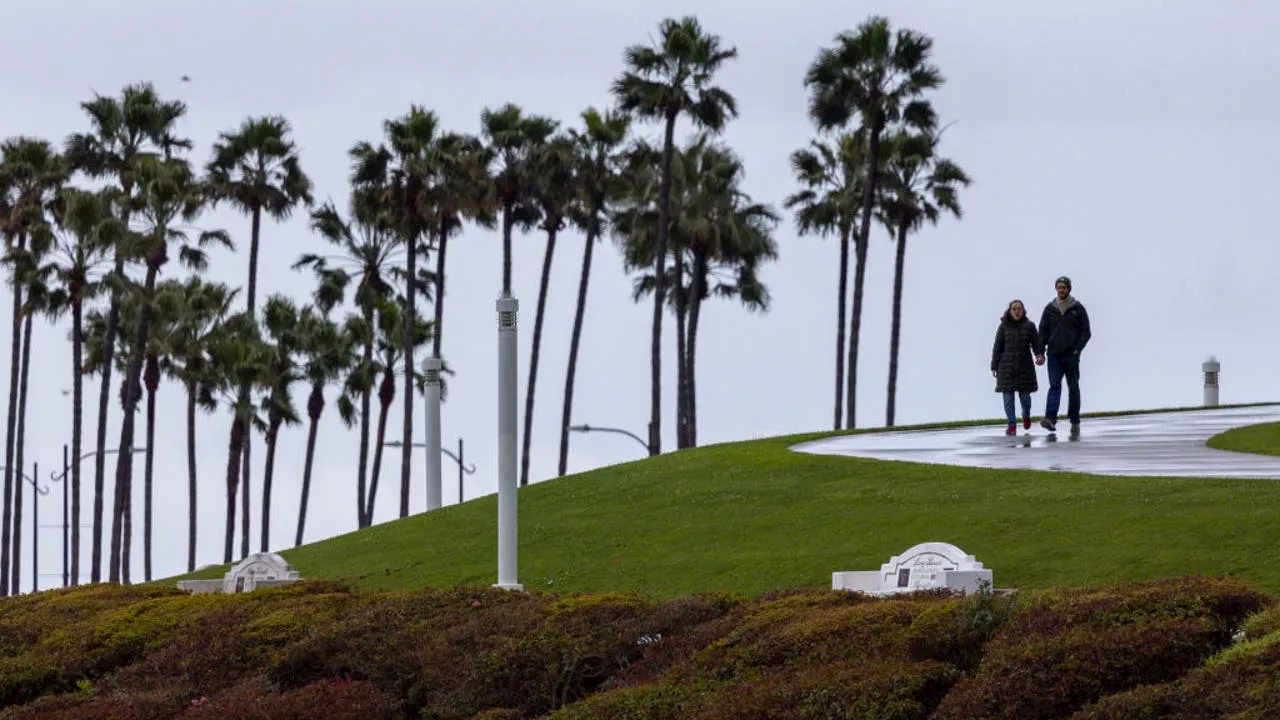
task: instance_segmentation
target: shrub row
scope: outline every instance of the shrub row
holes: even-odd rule
[[[785,591],[750,599],[710,594],[657,603],[633,594],[514,593],[487,588],[360,593],[340,584],[316,581],[241,595],[188,595],[169,589],[89,586],[0,601],[0,720],[104,718],[258,718],[500,720],[616,718],[622,720],[873,718],[884,720],[979,718],[1263,717],[1280,706],[1280,612],[1269,597],[1231,579],[1185,579],[1005,596],[923,593],[884,599],[831,591]]]

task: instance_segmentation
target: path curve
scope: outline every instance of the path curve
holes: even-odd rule
[[[1257,478],[1280,479],[1280,458],[1207,448],[1207,439],[1232,428],[1268,422],[1280,422],[1280,405],[1239,408],[1168,412],[1084,419],[1079,438],[1069,438],[1067,423],[1061,422],[1055,439],[1037,425],[1013,437],[1004,436],[1004,424],[933,430],[909,430],[854,434],[811,441],[791,446],[792,451],[821,455],[841,455],[875,459],[998,469],[1065,471],[1102,475]]]

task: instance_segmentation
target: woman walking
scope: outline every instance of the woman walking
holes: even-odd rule
[[[1038,390],[1036,366],[1044,363],[1044,355],[1033,355],[1040,345],[1036,324],[1026,317],[1025,305],[1015,298],[1008,306],[1002,317],[995,338],[991,361],[991,371],[996,380],[996,391],[1002,393],[1007,422],[1006,435],[1016,435],[1015,392],[1020,400],[1023,428],[1029,430],[1031,425],[1031,394]]]

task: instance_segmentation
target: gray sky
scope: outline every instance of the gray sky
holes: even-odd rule
[[[935,59],[949,81],[934,100],[949,129],[943,146],[976,180],[962,198],[967,217],[912,236],[907,266],[898,415],[899,424],[999,415],[987,366],[996,320],[1009,298],[1021,297],[1037,318],[1058,274],[1069,274],[1093,321],[1094,339],[1081,364],[1085,411],[1193,404],[1200,400],[1199,363],[1212,352],[1223,361],[1222,402],[1276,399],[1271,295],[1280,249],[1271,236],[1274,168],[1280,165],[1275,70],[1280,54],[1272,36],[1280,12],[1268,3],[1096,2],[1059,6],[1020,2],[877,2],[851,7],[831,0],[798,0],[751,9],[727,0],[591,3],[560,0],[457,3],[282,1],[274,3],[44,0],[0,6],[8,53],[20,69],[5,76],[0,135],[34,134],[56,140],[86,126],[77,103],[143,79],[191,105],[184,131],[198,143],[193,158],[203,165],[214,137],[250,115],[281,113],[291,120],[318,198],[345,201],[348,146],[380,137],[382,120],[419,103],[436,111],[448,128],[475,133],[481,109],[511,102],[573,124],[586,105],[605,106],[626,46],[650,38],[662,17],[692,13],[742,53],[720,77],[742,110],[724,136],[746,161],[748,191],[777,206],[794,187],[787,156],[811,137],[801,77],[818,49],[874,11],[936,38]],[[782,259],[763,273],[775,303],[763,317],[720,302],[706,309],[699,345],[699,436],[704,444],[828,428],[831,420],[837,244],[795,234],[789,216],[776,235]],[[468,479],[467,497],[496,491],[496,297],[501,286],[499,236],[469,229],[450,250],[444,355],[457,372],[443,413],[444,443],[462,438],[479,471]],[[648,416],[649,305],[634,305],[615,250],[606,244],[595,258],[574,411],[574,422],[623,426],[643,435]],[[555,475],[563,384],[582,241],[575,233],[559,243],[542,351],[531,474],[536,481]],[[48,477],[70,435],[70,355],[65,326],[36,330],[27,453]],[[156,478],[156,576],[185,568],[186,472],[181,390],[170,384],[161,389]],[[883,425],[893,248],[882,228],[873,229],[860,364],[859,425]],[[321,428],[307,540],[352,530],[357,434],[342,429],[331,404]],[[200,563],[220,561],[228,417],[200,417]],[[261,292],[307,297],[313,280],[288,268],[300,253],[323,247],[299,218],[263,229]],[[305,439],[305,427],[284,432],[277,457],[271,547],[283,550],[293,539]],[[521,302],[521,411],[544,238],[529,235],[515,241],[515,290]],[[571,471],[634,459],[642,448],[622,436],[573,436]],[[389,452],[375,515],[379,522],[396,516],[399,454]],[[669,321],[664,363],[664,444],[673,447],[674,335]],[[246,280],[247,256],[217,255],[210,276],[239,286]],[[41,530],[41,571],[61,571],[59,531]],[[221,210],[209,220],[247,245],[248,218]],[[412,509],[423,510],[422,455],[416,455]],[[58,487],[41,508],[45,524],[60,523]],[[254,514],[260,503],[262,442],[254,449]],[[456,477],[446,459],[444,500],[456,502]],[[134,573],[141,577],[141,498],[139,493]],[[388,421],[398,438],[400,400]],[[118,444],[118,411],[108,437]],[[3,292],[0,317],[11,317]]]

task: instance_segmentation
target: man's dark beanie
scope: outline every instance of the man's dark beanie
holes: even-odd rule
[[[1066,276],[1061,276],[1055,281],[1054,285],[1063,284],[1068,288],[1068,292],[1072,290],[1072,284],[1070,278]]]

